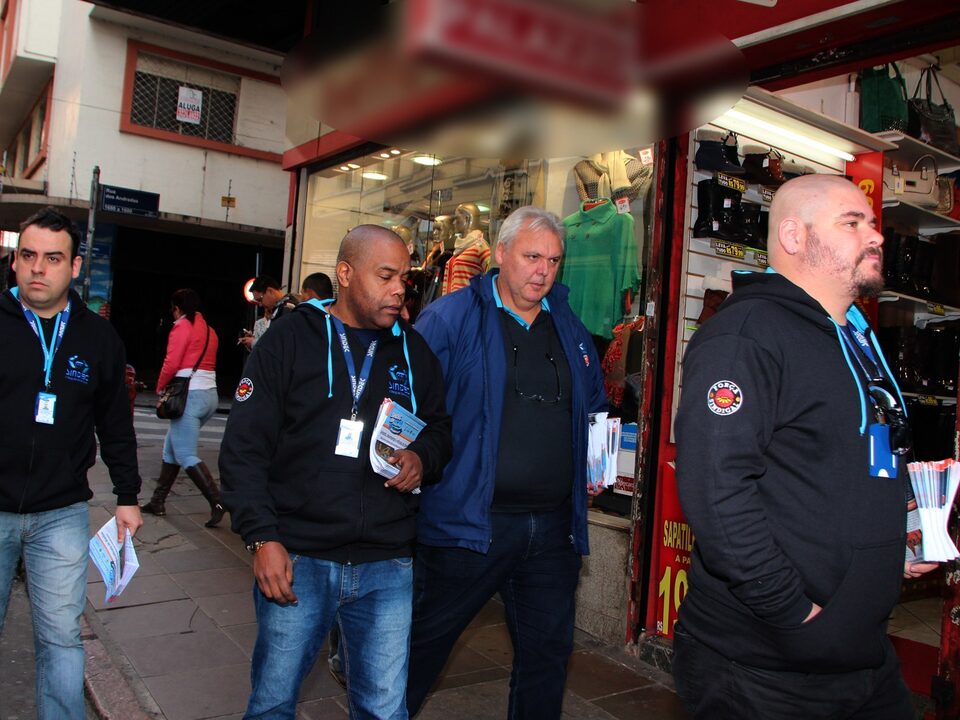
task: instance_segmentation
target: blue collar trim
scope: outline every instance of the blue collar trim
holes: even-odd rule
[[[530,324],[512,310],[504,305],[501,298],[496,285],[496,279],[500,273],[491,273],[491,282],[494,301],[497,308],[502,309],[526,330],[529,330]],[[540,308],[550,313],[550,306],[546,296],[540,300]]]

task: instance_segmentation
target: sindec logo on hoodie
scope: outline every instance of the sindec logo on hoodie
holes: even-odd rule
[[[388,393],[395,396],[410,397],[410,389],[408,383],[408,372],[396,363],[389,368],[390,381],[388,383]]]
[[[89,364],[77,355],[73,355],[68,358],[67,365],[67,369],[65,373],[65,379],[84,384],[88,384],[89,380]]]

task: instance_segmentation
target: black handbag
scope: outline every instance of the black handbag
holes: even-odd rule
[[[207,333],[203,349],[194,366],[190,375],[186,377],[173,377],[164,388],[159,397],[156,408],[156,413],[158,418],[171,420],[179,418],[183,415],[186,404],[190,381],[196,372],[208,346],[210,330],[207,325]]]
[[[923,70],[912,98],[908,101],[908,134],[953,155],[960,155],[960,147],[957,140],[957,130],[953,108],[946,99],[940,86],[936,66],[930,66]],[[940,93],[942,104],[934,103],[932,95],[932,86],[935,82]],[[925,79],[926,97],[918,96]]]

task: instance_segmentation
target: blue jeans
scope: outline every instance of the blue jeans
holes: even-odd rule
[[[265,598],[255,584],[254,598],[258,629],[251,670],[252,691],[245,719],[294,720],[301,683],[312,667],[333,623],[339,620],[342,635],[343,659],[348,685],[350,717],[355,719],[406,720],[405,692],[408,663],[412,598],[413,563],[410,557],[359,564],[343,564],[292,554],[294,579],[293,589],[298,598],[298,604],[282,606]]]
[[[82,720],[85,716],[84,683],[84,650],[80,635],[80,617],[84,607],[88,557],[89,523],[87,502],[80,502],[60,509],[26,514],[0,512],[0,633],[3,628],[15,568],[21,553],[25,562],[31,607],[36,660],[36,703],[39,720]]]
[[[553,720],[560,717],[569,656],[572,652],[575,611],[575,595],[582,559],[574,550],[570,533],[572,505],[568,504],[549,512],[491,513],[492,541],[487,555],[465,549],[417,545],[414,582],[414,609],[407,697],[407,706],[411,717],[417,712],[440,673],[457,639],[480,609],[498,592],[504,602],[507,624],[514,650],[508,713],[509,720],[541,718]]]
[[[184,412],[181,417],[170,421],[170,427],[165,437],[162,458],[165,463],[179,465],[185,468],[193,467],[202,461],[197,454],[197,449],[200,430],[216,412],[219,397],[215,388],[201,390],[189,390]]]
[[[679,623],[674,626],[673,672],[678,694],[691,717],[697,720],[739,720],[743,718],[763,718],[767,720],[913,720],[916,716],[910,694],[901,676],[899,662],[891,643],[886,640],[884,661],[881,667],[850,672],[825,674],[776,671],[748,666],[730,660],[700,642]]]

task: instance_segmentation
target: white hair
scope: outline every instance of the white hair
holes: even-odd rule
[[[522,230],[547,230],[551,232],[559,239],[562,249],[565,249],[565,228],[558,216],[552,212],[535,206],[523,206],[514,211],[506,218],[501,226],[497,240],[498,244],[507,247],[516,235]]]

